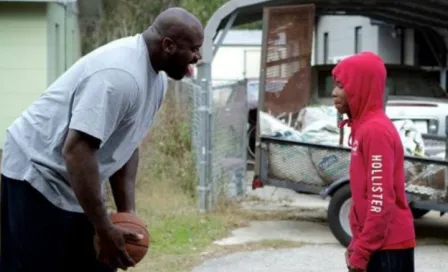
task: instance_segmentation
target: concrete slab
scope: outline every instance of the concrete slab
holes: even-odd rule
[[[235,245],[268,240],[280,240],[291,241],[310,244],[337,244],[338,242],[331,233],[326,224],[301,221],[257,221],[255,222],[251,222],[248,227],[234,230],[230,237],[213,242],[218,245]]]
[[[290,249],[270,250],[262,250],[251,252],[242,252],[236,253],[220,258],[207,261],[202,265],[192,270],[192,272],[245,272],[249,271],[254,272],[269,272],[273,271],[278,272],[322,272],[326,271],[337,272],[346,272],[344,253],[345,249],[337,245],[307,245],[302,247]],[[447,247],[441,246],[424,246],[416,248],[416,271],[433,272],[446,271],[446,255]]]
[[[288,189],[280,188],[270,186],[266,186],[255,190],[249,189],[248,188],[247,193],[248,199],[254,198],[259,201],[244,201],[245,208],[260,209],[264,207],[269,210],[273,208],[285,209],[286,207],[290,208],[294,208],[316,210],[323,209],[321,210],[326,210],[328,206],[329,199],[324,200],[319,196],[315,195],[299,194],[294,191]],[[257,205],[248,206],[252,203],[256,203]]]

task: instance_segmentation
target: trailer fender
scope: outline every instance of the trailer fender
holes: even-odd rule
[[[320,196],[324,199],[328,197],[328,196],[332,196],[340,187],[348,183],[349,183],[349,177],[343,177],[333,182],[327,187],[320,192]]]

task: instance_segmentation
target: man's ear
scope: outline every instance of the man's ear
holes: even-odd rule
[[[174,53],[176,49],[177,48],[175,43],[174,42],[171,38],[165,37],[162,41],[162,47],[163,51],[169,54],[170,55],[174,54]]]

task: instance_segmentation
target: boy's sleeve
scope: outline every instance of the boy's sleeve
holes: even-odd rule
[[[365,131],[361,144],[363,159],[367,169],[367,184],[366,184],[368,200],[368,206],[363,230],[359,234],[358,238],[352,245],[353,252],[349,260],[350,265],[360,269],[365,269],[372,253],[377,250],[383,245],[391,217],[391,213],[395,200],[395,196],[393,180],[394,160],[394,148],[393,139],[387,131],[375,128],[371,128],[369,131]]]
[[[107,69],[93,74],[82,82],[74,92],[69,128],[83,132],[100,140],[102,145],[108,139],[123,119],[130,111],[135,100],[138,91],[138,87],[132,75],[124,71],[116,69]]]

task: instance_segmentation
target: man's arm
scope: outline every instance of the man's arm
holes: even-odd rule
[[[353,252],[349,260],[350,265],[365,271],[368,262],[372,253],[377,250],[383,245],[385,237],[391,217],[391,211],[395,201],[395,197],[393,175],[395,165],[394,156],[394,147],[392,137],[386,131],[375,129],[369,131],[365,131],[365,136],[361,144],[367,173],[367,187],[368,204],[364,227],[358,238],[353,245]]]
[[[122,212],[135,213],[135,187],[138,167],[139,159],[139,153],[138,149],[136,149],[126,164],[109,178],[113,195],[116,206],[118,212]]]
[[[112,224],[107,214],[107,211],[102,196],[101,183],[99,175],[98,166],[96,155],[99,145],[99,140],[82,132],[70,129],[62,151],[70,178],[70,183],[78,200],[86,215],[93,225],[98,229],[108,229]]]
[[[63,147],[63,154],[69,176],[69,181],[81,206],[91,222],[96,228],[109,227],[109,221],[102,195],[102,182],[99,170],[97,152],[101,145],[106,142],[128,113],[131,108],[133,99],[136,95],[138,88],[133,77],[126,72],[114,69],[100,71],[85,79],[74,92],[72,108],[68,134]]]

